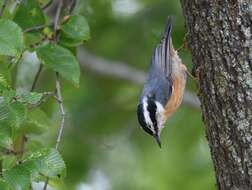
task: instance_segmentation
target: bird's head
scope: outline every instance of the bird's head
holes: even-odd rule
[[[137,111],[138,120],[143,130],[153,137],[154,137],[160,148],[161,148],[160,134],[163,127],[164,121],[163,117],[164,111],[164,110],[163,106],[152,97],[144,97],[138,106]]]

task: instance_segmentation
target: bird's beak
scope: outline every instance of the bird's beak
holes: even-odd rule
[[[161,148],[161,146],[160,135],[155,135],[154,137],[156,141],[160,148]]]

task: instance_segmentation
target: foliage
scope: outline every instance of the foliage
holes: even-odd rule
[[[23,67],[23,55],[27,53],[27,50],[36,54],[41,63],[48,70],[59,73],[60,76],[76,86],[79,86],[80,70],[76,57],[72,52],[77,46],[89,39],[89,26],[84,16],[78,15],[65,15],[69,17],[62,22],[49,24],[49,18],[42,8],[48,1],[24,0],[12,10],[13,6],[17,3],[13,1],[7,1],[6,7],[1,3],[3,13],[0,19],[0,62],[1,66],[0,75],[0,177],[0,190],[27,190],[32,188],[32,182],[43,182],[48,179],[56,188],[59,183],[62,187],[63,179],[66,174],[66,166],[62,157],[57,148],[52,148],[56,145],[46,146],[36,141],[54,126],[51,120],[43,110],[43,105],[50,100],[60,101],[58,96],[48,90],[44,90],[41,92],[33,92],[35,86],[41,71],[33,71],[31,69],[29,74],[34,76],[32,87],[31,91],[20,92],[15,86],[13,80],[19,72],[15,72]],[[68,44],[73,41],[76,43],[71,43],[71,50],[68,49]],[[60,19],[65,16],[60,14]],[[54,26],[58,28],[54,32]],[[30,146],[35,143],[37,146]],[[60,38],[60,42],[56,39]],[[55,95],[57,98],[53,99]]]
[[[0,22],[0,55],[17,56],[22,52],[23,46],[23,39],[22,30],[17,24],[10,20],[6,19],[1,19]]]
[[[64,78],[72,82],[76,85],[78,86],[79,82],[80,73],[79,66],[75,57],[70,51],[58,45],[54,44],[48,44],[46,45],[41,47],[37,49],[37,54],[42,63],[43,64],[48,68],[49,68],[57,72]]]

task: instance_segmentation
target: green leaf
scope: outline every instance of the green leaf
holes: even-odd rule
[[[66,167],[64,162],[61,156],[57,150],[52,148],[53,149],[45,149],[32,153],[29,157],[25,159],[23,163],[19,164],[8,170],[5,170],[3,173],[4,180],[14,189],[23,190],[27,190],[33,180],[37,179],[41,174],[48,177],[56,178],[65,174]]]
[[[2,123],[0,123],[0,147],[5,147],[3,148],[11,149],[13,142],[12,143],[11,132],[11,128],[9,126]],[[0,110],[1,112],[1,108]]]
[[[31,181],[32,179],[36,179],[39,175],[40,171],[40,163],[36,160],[33,160],[29,161],[25,161],[25,162],[21,164],[21,167],[29,171]]]
[[[30,93],[27,93],[19,95],[16,97],[17,101],[23,104],[27,104],[34,105],[38,104],[42,99],[43,97],[43,93],[32,92],[28,92]]]
[[[7,103],[6,103],[4,98],[2,97],[0,97],[0,127],[1,125],[5,120],[6,122],[6,120],[8,117],[9,112],[8,109]]]
[[[18,165],[17,165],[9,170],[3,172],[3,176],[8,185],[12,187],[13,189],[18,190],[25,190],[29,189],[29,188],[31,181],[30,173],[29,168],[22,164]]]
[[[60,37],[59,44],[63,46],[68,48],[69,47],[75,47],[80,45],[84,42],[82,40],[78,40],[70,38],[69,38],[65,35],[64,34],[60,35]]]
[[[9,57],[5,56],[0,56],[0,67],[1,79],[2,77],[1,82],[1,84],[3,88],[7,87],[8,89],[11,88],[10,84],[12,84],[12,78],[11,71],[9,63],[10,63],[9,61]],[[4,85],[5,87],[3,87]],[[0,93],[2,93],[1,91]]]
[[[22,29],[15,23],[9,20],[0,19],[0,55],[14,56],[18,56],[21,54],[23,47],[23,40]]]
[[[48,128],[52,125],[50,120],[45,113],[40,109],[38,108],[30,110],[27,114],[27,120],[26,120],[21,128],[22,132],[27,134],[28,133],[32,133],[39,134],[44,132],[48,130]]]
[[[32,27],[37,26],[44,25],[46,20],[44,14],[37,1],[35,0],[23,0],[18,9],[15,15],[13,20],[23,29],[31,28]]]
[[[4,170],[8,170],[12,168],[16,165],[17,159],[16,155],[4,155],[2,161],[2,169]]]
[[[36,47],[36,44],[40,44],[44,36],[43,35],[41,32],[33,32],[31,33],[24,33],[24,41],[25,45],[28,49],[29,51],[33,52]]]
[[[11,102],[16,95],[16,91],[12,90],[7,90],[9,91],[4,91],[2,94],[3,99],[0,100],[0,101],[4,101],[6,103]]]
[[[40,172],[46,176],[51,177],[55,177],[59,175],[64,175],[66,167],[64,162],[59,152],[55,149],[50,149],[42,160],[41,170]]]
[[[34,179],[38,177],[39,176],[40,168],[40,163],[37,161],[39,160],[27,160],[29,161],[24,161],[23,163],[16,165],[13,167],[7,170],[4,170],[3,176],[4,174],[4,179],[7,181],[10,186],[15,187],[19,187],[17,186],[24,187],[25,187],[33,181],[31,180]],[[13,177],[14,177],[14,179],[10,179]],[[25,188],[23,189],[26,190]],[[24,184],[23,182],[24,180]]]
[[[11,8],[8,7],[8,4],[10,4],[7,0],[5,3],[6,3],[5,7],[6,6],[3,11],[2,14],[2,16],[0,17],[5,18],[9,18],[7,19],[11,18],[10,19],[13,17],[11,11],[12,13]],[[0,0],[0,7],[3,7],[5,5],[3,4],[5,0]]]
[[[71,39],[75,41],[81,41],[88,40],[90,37],[90,29],[88,23],[85,18],[84,16],[78,15],[72,15],[74,16],[70,16],[70,17],[67,21],[67,22],[62,25],[62,29],[61,27],[63,34],[67,37],[65,38]]]
[[[8,105],[9,113],[8,121],[10,125],[11,126],[17,128],[19,128],[25,120],[26,116],[26,110],[24,106],[21,103],[15,102],[13,103],[12,103]]]
[[[59,175],[61,176],[65,174],[66,167],[64,162],[60,154],[56,149],[52,148],[50,149],[43,149],[39,151],[33,153],[26,159],[25,163],[28,162],[32,162],[36,163],[36,172],[37,172],[44,175],[44,176],[51,177],[58,177]]]
[[[10,189],[3,178],[0,178],[0,189],[3,190],[10,190]]]
[[[8,83],[6,78],[5,77],[5,76],[0,73],[0,94],[3,90],[7,90],[11,88],[10,87]]]
[[[79,85],[80,71],[79,65],[74,55],[68,50],[58,45],[54,44],[47,44],[47,45],[40,47],[37,51],[37,56],[46,67],[51,69],[60,74],[65,79],[70,81],[77,86]]]
[[[18,128],[22,125],[26,118],[26,113],[27,113],[25,108],[20,102],[6,103],[3,99],[0,104],[0,126],[2,126],[6,125],[11,127]]]
[[[32,152],[39,150],[43,148],[45,143],[44,140],[45,139],[41,136],[38,138],[37,136],[33,136],[29,138],[29,141],[27,141],[26,146],[26,148]]]

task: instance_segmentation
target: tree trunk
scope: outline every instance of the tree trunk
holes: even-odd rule
[[[209,144],[216,175],[217,184],[218,190],[252,190],[252,34],[252,0],[181,0],[184,15],[186,20],[186,24],[188,31],[187,41],[192,53],[193,65],[193,73],[199,80],[199,97],[202,105],[203,119],[206,126],[206,134]]]

